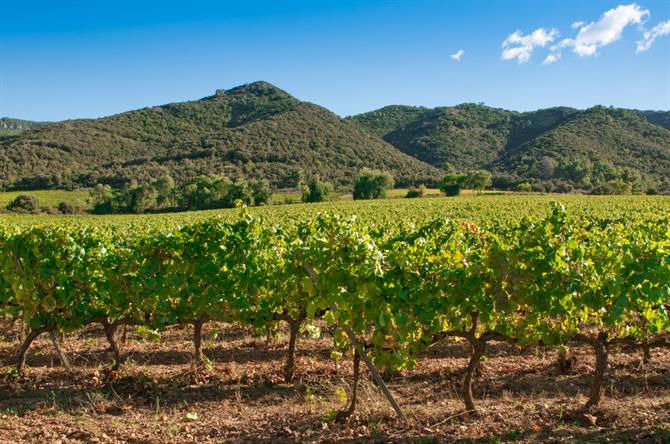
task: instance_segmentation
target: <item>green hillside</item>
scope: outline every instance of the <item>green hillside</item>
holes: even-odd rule
[[[643,117],[651,123],[658,125],[670,130],[670,111],[637,111],[637,113]]]
[[[435,182],[444,171],[490,170],[494,175],[494,187],[542,191],[601,191],[670,192],[670,112],[628,110],[596,106],[586,110],[558,107],[523,113],[473,104],[433,108],[392,106],[344,119],[319,106],[299,100],[269,83],[257,82],[218,92],[200,100],[146,108],[99,119],[85,119],[43,124],[12,119],[0,120],[6,133],[0,137],[0,188],[11,190],[90,187],[100,182],[118,186],[133,181],[144,182],[169,173],[179,184],[202,174],[222,174],[231,178],[266,179],[275,187],[293,186],[298,168],[307,176],[319,175],[342,189],[349,188],[357,171],[364,167],[390,170],[399,186]]]
[[[377,168],[391,171],[399,185],[433,181],[440,175],[438,170],[401,152],[354,123],[343,119],[322,107],[301,101],[268,83],[256,82],[225,91],[220,89],[215,95],[200,100],[141,109],[99,119],[75,120],[46,124],[33,130],[0,140],[0,188],[31,189],[89,186],[102,182],[119,185],[130,180],[143,181],[168,173],[179,183],[201,174],[224,174],[232,178],[239,177],[266,179],[276,186],[282,186],[291,172],[300,167],[307,176],[317,174],[341,187],[350,185],[356,172],[363,167]]]
[[[569,191],[575,188],[590,191],[599,186],[610,186],[612,182],[621,181],[631,184],[635,191],[659,190],[670,191],[670,124],[670,113],[658,112],[646,112],[600,107],[596,107],[583,111],[561,107],[521,113],[472,104],[430,109],[393,106],[349,118],[410,155],[438,167],[456,171],[484,169],[494,172],[494,184],[503,188],[514,188],[526,182],[539,191]]]
[[[42,122],[37,122],[19,119],[10,118],[6,117],[2,117],[0,120],[0,137],[4,136],[8,136],[15,135],[27,130],[35,128],[43,124]]]

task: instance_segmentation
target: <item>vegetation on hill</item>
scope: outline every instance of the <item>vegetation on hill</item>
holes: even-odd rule
[[[436,185],[445,173],[458,174],[481,170],[491,171],[495,188],[547,192],[588,192],[596,194],[670,193],[670,112],[626,110],[599,106],[584,110],[561,107],[521,113],[469,103],[451,107],[428,108],[394,105],[344,119],[317,105],[302,102],[267,82],[257,82],[218,92],[200,100],[145,108],[108,117],[47,123],[0,119],[0,189],[23,190],[92,188],[100,182],[116,189],[150,183],[167,174],[180,186],[204,175],[226,176],[232,182],[243,180],[265,180],[273,188],[294,188],[316,176],[339,190],[350,190],[355,179],[364,168],[390,172],[398,186]]]
[[[350,187],[357,172],[365,167],[389,170],[400,185],[437,181],[438,170],[401,152],[352,122],[343,119],[321,107],[300,101],[266,82],[257,82],[225,91],[220,90],[214,95],[200,100],[141,109],[95,120],[75,120],[46,124],[33,130],[0,140],[0,186],[9,189],[33,189],[90,187],[102,182],[118,188],[134,180],[143,184],[168,173],[179,184],[204,174],[224,175],[234,180],[242,178],[268,180],[274,187],[289,186],[296,168],[300,168],[307,177],[318,176],[333,183],[337,188]]]
[[[583,111],[563,107],[520,113],[473,104],[433,109],[393,106],[349,118],[410,155],[452,173],[484,169],[494,173],[493,183],[497,188],[565,192],[576,190],[609,194],[624,192],[670,192],[670,112],[643,112],[597,106]],[[623,188],[617,185],[621,182],[628,185]]]
[[[534,182],[563,183],[579,189],[599,191],[602,187],[621,181],[629,184],[634,192],[670,191],[668,179],[670,172],[670,131],[650,123],[632,111],[599,107],[572,114],[560,124],[525,143],[507,149],[493,165],[494,171],[511,173],[513,182],[527,178]]]
[[[43,124],[42,122],[37,122],[19,119],[4,117],[0,118],[0,137],[14,135],[18,134],[23,131],[35,128]]]
[[[401,107],[388,107],[381,110],[379,115],[376,111],[351,118],[366,126],[372,124],[369,128],[374,132],[386,127],[392,130],[381,135],[385,140],[410,155],[437,167],[454,168],[460,170],[475,169],[492,162],[503,149],[509,129],[510,113],[505,111],[474,104],[466,104],[451,108],[443,107],[433,109]],[[399,123],[394,128],[392,123]]]
[[[651,123],[658,125],[670,130],[670,111],[637,111],[638,114],[643,117]]]

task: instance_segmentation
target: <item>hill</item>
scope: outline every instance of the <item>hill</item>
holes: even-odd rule
[[[44,123],[40,122],[37,122],[19,119],[10,118],[6,117],[2,117],[0,120],[0,137],[4,136],[13,135],[17,134],[23,131],[38,127]]]
[[[573,188],[589,191],[599,186],[620,180],[629,183],[639,191],[656,188],[670,190],[670,113],[638,111],[603,107],[599,106],[584,110],[561,107],[521,113],[474,104],[464,104],[453,107],[426,108],[391,106],[349,118],[411,156],[447,170],[461,171],[484,169],[494,172],[494,183],[501,188],[514,188],[526,182],[539,191],[567,191]]]
[[[640,115],[651,123],[658,125],[670,130],[670,111],[635,111]]]
[[[296,168],[302,169],[306,176],[319,175],[340,187],[349,186],[356,172],[363,167],[377,168],[390,171],[401,185],[432,181],[440,175],[438,170],[403,153],[353,122],[341,118],[320,106],[300,101],[278,88],[266,82],[257,82],[226,90],[219,90],[213,95],[200,100],[146,108],[99,119],[72,120],[47,124],[0,140],[0,186],[11,189],[34,189],[90,186],[100,182],[118,185],[131,180],[143,181],[168,173],[179,183],[201,174],[224,174],[230,177],[266,179],[276,186],[283,186]]]

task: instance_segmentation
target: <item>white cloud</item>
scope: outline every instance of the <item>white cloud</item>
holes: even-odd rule
[[[565,47],[572,47],[572,51],[582,57],[596,55],[599,48],[610,44],[620,39],[623,32],[626,27],[633,24],[640,24],[644,18],[649,15],[649,10],[642,8],[638,5],[634,3],[627,5],[620,5],[605,12],[601,17],[599,21],[590,23],[585,25],[581,23],[577,36],[573,39],[564,39],[557,45],[551,48],[553,52]]]
[[[584,23],[583,21],[579,21],[575,22],[570,26],[574,29],[576,29],[582,27]]]
[[[458,51],[450,56],[453,60],[458,61],[460,61],[465,52],[463,49],[459,49]]]
[[[644,32],[643,36],[643,40],[636,42],[637,46],[636,51],[638,53],[645,51],[651,48],[652,45],[657,38],[663,36],[670,34],[670,20],[668,20],[659,23],[651,29],[651,31]]]
[[[556,62],[561,58],[561,54],[559,53],[551,53],[544,59],[543,64],[548,65],[548,64],[552,64]]]
[[[540,28],[525,36],[519,29],[507,37],[502,44],[503,51],[501,56],[503,60],[508,60],[517,59],[519,64],[525,63],[529,61],[532,55],[533,51],[536,47],[543,47],[552,42],[559,36],[559,32],[554,29],[547,30]]]

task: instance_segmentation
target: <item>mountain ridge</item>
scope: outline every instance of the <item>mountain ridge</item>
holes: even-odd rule
[[[147,181],[168,173],[180,183],[202,174],[223,174],[231,177],[265,179],[276,187],[287,186],[299,169],[307,176],[320,176],[342,189],[350,186],[356,173],[363,167],[390,170],[399,185],[435,184],[444,171],[490,170],[497,188],[512,188],[529,185],[540,191],[589,190],[617,179],[634,183],[638,190],[657,187],[670,189],[670,112],[635,110],[598,106],[583,110],[562,106],[522,112],[472,103],[432,108],[393,104],[370,112],[344,118],[316,104],[304,102],[268,82],[259,81],[217,91],[201,99],[153,106],[93,119],[74,119],[57,122],[33,122],[4,118],[4,122],[19,122],[20,128],[0,137],[0,187],[11,189],[69,188],[105,183],[120,186],[131,181]]]
[[[354,124],[317,105],[300,101],[286,92],[266,82],[254,82],[224,90],[198,100],[147,107],[97,119],[78,119],[46,124],[37,128],[0,141],[0,184],[7,188],[22,189],[73,186],[89,186],[99,182],[121,185],[131,180],[144,181],[163,174],[171,174],[179,183],[201,174],[223,174],[233,177],[267,179],[275,186],[282,186],[293,169],[302,169],[307,176],[319,175],[341,187],[349,186],[358,170],[365,167],[390,170],[400,184],[412,184],[437,180],[440,170],[408,156]]]
[[[515,188],[522,184],[536,185],[537,191],[563,191],[575,188],[588,191],[598,185],[621,179],[635,185],[641,191],[660,185],[663,191],[670,191],[670,112],[656,111],[643,111],[597,106],[583,110],[567,107],[556,107],[527,112],[519,112],[489,107],[479,104],[464,104],[453,107],[422,108],[392,105],[349,118],[403,151],[432,165],[455,171],[485,169],[494,173],[494,184],[502,188]],[[577,174],[569,169],[581,169],[590,170]],[[541,187],[539,182],[552,183],[551,187]]]

